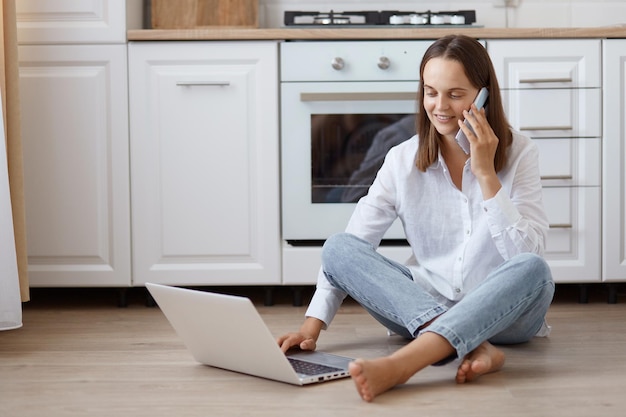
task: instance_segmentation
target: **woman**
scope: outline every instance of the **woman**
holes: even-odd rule
[[[330,237],[324,245],[321,268],[316,290],[300,330],[280,337],[278,342],[284,352],[294,346],[313,351],[321,331],[329,325],[346,294],[356,300],[387,328],[412,341],[390,356],[369,360],[358,359],[349,365],[351,376],[361,397],[366,401],[407,380],[423,368],[462,358],[455,377],[458,384],[473,380],[481,375],[499,370],[505,362],[504,353],[493,344],[527,343],[534,336],[547,334],[545,315],[552,300],[554,285],[549,268],[542,257],[548,224],[543,207],[537,149],[530,139],[512,130],[506,120],[492,63],[484,47],[471,37],[452,35],[438,40],[427,50],[421,63],[418,101],[422,110],[417,116],[418,135],[390,150],[367,195],[359,201],[344,233]],[[375,250],[387,229],[398,216],[401,220],[413,254],[405,266],[386,259]],[[485,109],[478,110],[472,103],[483,86],[490,93]],[[466,154],[456,142],[455,135],[461,128],[470,142],[470,153]],[[473,131],[462,123],[468,119]]]

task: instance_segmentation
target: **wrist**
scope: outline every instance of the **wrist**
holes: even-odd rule
[[[307,317],[302,325],[300,329],[300,333],[315,340],[317,340],[321,331],[325,325],[324,322],[314,317]]]
[[[484,200],[488,200],[494,197],[498,193],[502,186],[499,179],[495,173],[481,176],[476,176],[478,182],[480,186]]]

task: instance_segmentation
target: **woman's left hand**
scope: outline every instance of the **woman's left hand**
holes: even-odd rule
[[[461,121],[457,122],[467,137],[470,144],[471,164],[471,168],[472,172],[479,182],[485,199],[492,198],[498,192],[501,187],[499,179],[497,178],[494,163],[495,155],[499,141],[487,120],[484,109],[478,110],[473,103],[471,107],[472,112],[464,111],[463,115],[470,124],[474,132],[473,132]]]

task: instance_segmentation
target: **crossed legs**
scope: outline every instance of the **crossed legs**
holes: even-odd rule
[[[341,234],[330,238],[324,248],[323,261],[325,274],[331,283],[349,294],[387,327],[415,338],[410,343],[389,356],[370,360],[358,359],[350,365],[351,376],[361,397],[366,401],[371,401],[378,395],[407,380],[422,369],[454,356],[463,358],[456,375],[456,382],[462,383],[471,381],[486,373],[498,371],[505,362],[504,354],[489,342],[490,338],[500,343],[519,343],[528,341],[539,331],[552,298],[554,287],[549,269],[542,259],[532,254],[519,255],[506,262],[486,278],[484,283],[450,309],[442,305],[409,278],[406,268],[379,255],[368,243],[348,234]]]

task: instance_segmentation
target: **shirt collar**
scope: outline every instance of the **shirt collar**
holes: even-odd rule
[[[444,161],[442,156],[441,149],[439,149],[438,151],[438,155],[437,159],[427,168],[430,169],[435,170],[443,168],[447,168]]]

